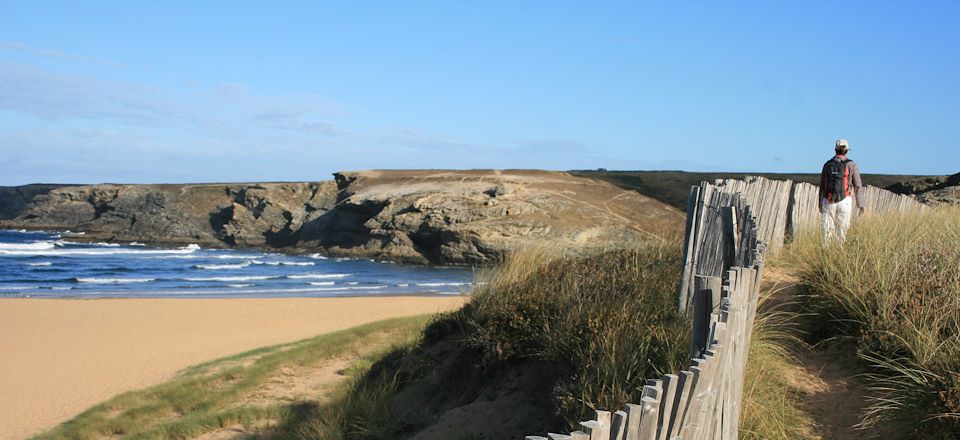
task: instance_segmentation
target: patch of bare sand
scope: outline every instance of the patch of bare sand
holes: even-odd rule
[[[871,433],[853,428],[860,420],[860,416],[866,404],[863,385],[857,377],[862,371],[854,349],[847,344],[823,343],[806,350],[800,350],[796,357],[798,364],[791,365],[786,376],[787,381],[802,395],[801,403],[803,410],[809,414],[815,423],[811,437],[825,440],[869,437]],[[773,298],[768,302],[767,307],[778,306],[787,310],[798,311],[799,277],[787,269],[776,267],[769,267],[764,270],[763,278],[766,288],[775,291]]]
[[[859,422],[865,403],[864,389],[856,375],[859,374],[858,361],[851,347],[833,344],[825,346],[816,347],[798,357],[801,364],[787,374],[787,380],[804,395],[803,408],[816,422],[815,437],[825,440],[870,437],[867,432],[852,427]]]
[[[259,387],[251,391],[237,402],[236,406],[266,406],[282,403],[302,402],[323,403],[329,399],[336,386],[344,382],[347,378],[345,371],[358,360],[372,353],[377,349],[382,348],[382,344],[368,343],[345,355],[330,359],[326,359],[312,365],[295,365],[289,364],[281,367]],[[378,336],[384,337],[386,333]]]
[[[461,306],[467,297],[448,297],[285,298],[281,299],[106,299],[90,300],[0,299],[0,439],[20,439],[53,427],[93,405],[122,392],[154,385],[168,379],[188,366],[264,346],[284,343],[383,319],[449,310]]]
[[[355,362],[381,348],[385,345],[374,342],[360,346],[342,356],[331,359],[326,359],[311,365],[301,365],[289,364],[281,367],[260,386],[238,400],[232,407],[265,406],[280,404],[300,403],[321,404],[327,402],[333,396],[333,391],[349,377],[346,372]],[[253,426],[236,424],[214,430],[193,438],[193,440],[236,440],[269,437],[273,433],[274,420],[265,420]],[[377,336],[386,338],[390,334],[385,332]],[[253,360],[242,360],[244,364]]]
[[[239,424],[232,425],[214,430],[193,438],[192,440],[242,440],[269,437],[272,432],[272,425],[266,422],[263,426],[247,428]]]

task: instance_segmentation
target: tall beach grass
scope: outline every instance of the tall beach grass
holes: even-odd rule
[[[797,353],[808,348],[801,338],[799,315],[794,309],[796,304],[776,299],[783,286],[773,285],[762,291],[752,330],[752,335],[744,381],[740,430],[740,438],[760,440],[801,440],[819,438],[813,436],[813,420],[801,407],[802,397],[800,391],[787,379],[792,370],[798,368]]]
[[[884,431],[903,438],[960,438],[960,207],[943,207],[909,215],[870,215],[854,224],[845,243],[834,242],[825,246],[819,234],[811,233],[797,237],[789,249],[789,262],[796,270],[806,288],[805,304],[809,311],[823,319],[811,329],[822,338],[850,338],[856,341],[859,356],[871,369],[866,378],[870,392],[861,427],[884,425]]]
[[[646,380],[689,367],[690,320],[675,313],[675,299],[679,277],[680,246],[678,241],[651,243],[632,250],[609,251],[587,256],[565,256],[544,247],[513,253],[501,264],[480,274],[473,299],[461,310],[441,316],[425,328],[423,346],[428,346],[456,332],[472,348],[481,350],[483,366],[475,371],[497,370],[489,366],[536,360],[555,367],[541,371],[553,385],[552,394],[543,400],[572,431],[579,421],[591,418],[595,409],[615,409],[640,401]],[[765,305],[755,321],[746,378],[741,436],[750,439],[810,439],[812,420],[800,409],[798,393],[785,378],[787,370],[794,368],[792,350],[802,345],[797,336],[796,315],[778,306]],[[380,372],[356,383],[340,408],[327,408],[302,426],[303,438],[336,439],[392,438],[398,424],[414,431],[432,422],[429,414],[418,420],[397,420],[398,412],[389,400],[403,390],[395,371]],[[390,355],[396,359],[420,349],[407,348]],[[563,430],[562,424],[551,429]]]
[[[689,320],[675,315],[675,294],[679,283],[680,239],[643,245],[635,249],[610,251],[583,257],[551,258],[551,252],[538,250],[517,254],[499,268],[482,275],[482,285],[458,318],[467,325],[473,341],[493,360],[502,361],[518,358],[534,358],[556,364],[563,373],[558,377],[553,398],[559,415],[572,426],[591,415],[593,409],[619,409],[626,403],[639,401],[646,378],[678,371],[689,363]]]

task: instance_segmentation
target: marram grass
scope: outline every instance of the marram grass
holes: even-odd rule
[[[791,310],[795,304],[771,301],[772,297],[777,294],[778,286],[762,292],[753,329],[744,383],[740,429],[740,438],[751,440],[802,440],[818,438],[812,435],[814,423],[809,415],[801,409],[802,394],[787,379],[790,370],[799,368],[796,353],[807,348],[801,339],[797,313]]]
[[[872,370],[865,378],[869,389],[868,404],[860,425],[866,427],[882,426],[884,431],[903,438],[960,438],[960,207],[942,207],[911,215],[871,215],[853,225],[845,243],[824,246],[819,235],[813,233],[797,238],[789,248],[790,261],[808,290],[806,305],[810,311],[825,318],[817,330],[822,336],[851,338],[856,341],[859,355]]]
[[[110,436],[137,438],[190,438],[226,425],[269,426],[267,438],[327,439],[392,439],[398,422],[412,427],[431,419],[398,421],[390,403],[399,388],[395,377],[389,375],[365,376],[372,364],[386,358],[399,358],[453,326],[492,363],[528,359],[545,360],[561,367],[550,405],[572,426],[592,415],[592,409],[615,409],[639,400],[645,380],[688,367],[690,321],[674,313],[680,265],[680,240],[647,244],[636,249],[608,251],[586,256],[570,256],[543,248],[516,253],[499,265],[480,274],[480,286],[464,309],[429,320],[425,317],[377,323],[284,346],[267,348],[195,367],[182,376],[156,387],[121,395],[78,416],[42,438],[98,438]],[[796,343],[787,313],[774,311],[757,316],[748,365],[741,436],[756,439],[804,439],[810,422],[798,408],[795,393],[783,378],[791,360],[789,348]],[[366,336],[386,330],[395,335],[393,349],[370,357],[351,368],[352,379],[326,404],[292,403],[261,407],[236,406],[237,399],[286,363],[310,363],[345,352]]]

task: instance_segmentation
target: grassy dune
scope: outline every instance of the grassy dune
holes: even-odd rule
[[[335,401],[344,397],[345,387],[327,389],[309,399],[288,399],[284,395],[261,401],[250,398],[296,368],[310,369],[320,363],[347,358],[352,360],[339,374],[357,376],[374,361],[398,345],[411,345],[430,316],[386,320],[324,335],[290,344],[267,347],[193,367],[172,380],[157,386],[120,395],[92,408],[54,430],[36,437],[40,439],[94,439],[111,437],[146,439],[190,438],[225,427],[240,426],[253,433],[280,438],[295,438],[298,421],[313,414],[323,401]]]
[[[824,247],[818,234],[797,237],[789,250],[789,259],[806,288],[805,305],[812,318],[809,330],[816,340],[839,338],[854,340],[859,357],[871,371],[864,380],[868,387],[868,406],[862,417],[861,427],[879,427],[894,438],[960,438],[960,208],[944,207],[913,216],[873,215],[854,225],[846,242]]]
[[[610,409],[638,401],[645,379],[684,368],[688,365],[689,321],[673,313],[681,258],[678,238],[634,248],[573,257],[542,249],[518,253],[480,275],[482,283],[464,309],[435,317],[386,321],[285,346],[273,347],[197,367],[164,385],[120,396],[87,412],[42,438],[95,438],[113,435],[137,438],[191,438],[223,426],[240,425],[269,438],[350,439],[404,438],[428,429],[438,438],[477,438],[475,429],[499,428],[492,437],[514,437],[572,428],[597,408]],[[782,297],[763,305],[755,325],[746,380],[741,437],[749,439],[818,439],[796,389],[785,379],[795,362],[801,331],[816,340],[848,338],[868,369],[869,402],[860,423],[895,438],[958,438],[960,430],[960,208],[943,208],[912,217],[872,216],[854,225],[845,244],[823,247],[818,234],[796,237],[777,262],[798,274],[805,290],[799,301],[806,318],[785,310]],[[308,365],[354,352],[372,338],[380,338],[379,351],[356,357],[343,386],[313,399],[247,406],[243,398],[290,365]],[[510,413],[538,407],[511,420]]]
[[[323,412],[300,427],[307,438],[334,439],[400,438],[450,421],[443,413],[458,405],[475,409],[463,398],[474,393],[505,407],[503,413],[492,411],[481,415],[488,425],[509,420],[509,400],[487,387],[459,389],[459,395],[436,399],[443,389],[458,386],[451,380],[496,382],[506,369],[521,370],[532,363],[537,369],[537,379],[546,385],[525,390],[536,404],[545,407],[554,418],[521,421],[505,431],[485,432],[486,438],[520,437],[574,427],[592,415],[592,409],[620,408],[626,403],[639,401],[645,379],[684,368],[689,364],[689,320],[674,315],[674,298],[679,277],[679,246],[675,240],[626,251],[608,252],[586,257],[565,258],[541,249],[517,254],[498,267],[482,275],[484,283],[464,309],[442,316],[426,327],[424,340],[415,348],[394,352],[356,383],[344,407]],[[810,419],[799,409],[797,392],[784,380],[784,371],[791,367],[789,349],[799,343],[793,330],[795,315],[767,306],[756,322],[744,407],[743,437],[757,439],[809,439]],[[440,371],[445,363],[421,354],[451,338],[466,351],[475,353],[469,364],[446,365],[447,369],[471,369],[471,375],[453,375]],[[468,431],[445,432],[447,438],[473,438]],[[429,366],[419,376],[408,367],[410,363]],[[413,412],[404,409],[415,403],[421,411]],[[411,401],[409,396],[432,396]]]
[[[510,412],[530,410],[529,415],[504,423],[486,437],[520,436],[573,428],[598,408],[609,409],[640,400],[645,379],[687,367],[690,320],[674,315],[680,253],[678,238],[629,250],[610,251],[590,256],[567,257],[541,248],[515,254],[504,263],[481,274],[481,285],[464,309],[435,317],[389,320],[282,346],[270,347],[195,367],[164,385],[121,395],[88,411],[41,438],[98,438],[106,436],[137,438],[190,438],[226,427],[242,427],[245,433],[265,438],[336,439],[399,439],[450,422],[449,413],[474,412],[479,423],[437,432],[436,438],[475,438],[476,429],[487,429],[493,420],[510,420]],[[788,315],[773,308],[757,319],[747,380],[743,428],[744,438],[769,439],[803,439],[807,423],[796,405],[795,393],[782,377],[790,362],[786,347],[794,343],[793,333],[784,330]],[[358,360],[345,370],[350,379],[314,398],[251,404],[248,397],[294,366],[310,366],[351,354]],[[357,356],[357,352],[377,339],[375,352]],[[519,377],[503,386],[504,377]]]

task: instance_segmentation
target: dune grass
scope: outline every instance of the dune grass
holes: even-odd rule
[[[55,429],[36,438],[43,439],[91,439],[109,437],[148,439],[189,438],[226,426],[265,427],[271,437],[284,438],[297,437],[291,426],[296,426],[298,420],[313,414],[319,405],[315,401],[297,402],[280,402],[269,405],[244,405],[242,398],[265,383],[284,366],[308,366],[349,354],[359,348],[373,344],[379,348],[352,365],[345,374],[358,376],[376,360],[397,346],[411,345],[431,316],[385,320],[288,344],[267,347],[192,367],[173,379],[157,386],[120,395],[90,409]],[[334,400],[341,398],[346,390],[334,391]]]
[[[591,415],[593,409],[620,409],[626,403],[639,401],[646,378],[673,372],[689,363],[689,321],[675,314],[675,293],[678,287],[680,251],[679,240],[649,244],[636,249],[612,251],[584,257],[549,259],[542,251],[519,255],[500,268],[485,275],[485,283],[458,317],[470,331],[473,342],[481,346],[491,361],[502,362],[517,358],[532,358],[546,361],[560,367],[553,398],[557,413],[571,426]]]
[[[797,237],[789,248],[790,261],[809,293],[804,298],[807,311],[820,319],[809,328],[819,338],[850,338],[856,342],[858,354],[872,372],[864,378],[869,390],[868,405],[860,425],[864,427],[884,426],[884,430],[900,438],[960,438],[960,207],[943,207],[912,215],[872,215],[854,224],[845,243],[824,246],[818,233]]]
[[[188,438],[225,426],[265,427],[264,437],[331,440],[354,439],[388,439],[406,436],[434,422],[437,416],[425,408],[420,414],[398,406],[397,397],[407,383],[397,365],[453,333],[470,350],[480,353],[478,374],[532,361],[551,366],[538,378],[551,384],[542,404],[550,406],[560,424],[550,429],[576,428],[576,423],[592,416],[593,409],[617,409],[640,400],[645,380],[688,367],[690,321],[675,314],[675,300],[680,268],[680,239],[645,244],[635,249],[610,251],[584,256],[571,256],[541,248],[515,253],[503,263],[480,273],[478,288],[464,309],[437,316],[389,320],[282,346],[264,348],[192,368],[168,383],[117,397],[82,414],[42,438],[98,438],[111,435],[133,438]],[[809,422],[797,406],[795,393],[783,377],[791,358],[789,347],[796,343],[789,313],[768,307],[756,320],[747,372],[742,429],[744,439],[804,439]],[[349,381],[326,402],[289,402],[266,406],[241,406],[241,397],[258,387],[285,365],[307,365],[347,353],[364,341],[383,333],[391,336],[380,345],[387,348],[353,365]]]
[[[482,351],[484,367],[475,371],[489,371],[491,365],[514,364],[533,359],[558,368],[544,369],[541,374],[552,383],[552,394],[542,399],[572,431],[580,420],[591,418],[593,409],[617,409],[640,400],[644,380],[689,367],[690,321],[675,315],[675,296],[678,285],[680,248],[678,242],[659,242],[631,250],[610,251],[588,256],[572,257],[542,248],[515,253],[502,264],[480,274],[480,286],[464,309],[439,316],[425,328],[422,346],[428,346],[453,332],[462,334],[463,343]],[[748,439],[811,439],[811,420],[799,407],[797,392],[785,379],[786,370],[793,367],[791,350],[802,345],[797,336],[796,314],[765,305],[755,322],[746,382],[741,436]],[[434,422],[436,414],[424,414],[418,419],[404,419],[392,399],[403,391],[402,373],[389,361],[381,363],[385,370],[357,380],[341,405],[324,407],[298,426],[301,438],[332,440],[347,439],[383,439],[404,437]],[[389,356],[398,359],[418,348],[402,347]],[[522,431],[517,438],[538,432]]]
[[[779,302],[772,300],[782,286],[773,286],[769,289],[761,292],[757,316],[754,322],[742,397],[742,411],[740,429],[740,438],[762,440],[798,440],[813,439],[813,420],[802,408],[800,392],[786,379],[791,370],[798,368],[797,353],[807,348],[801,338],[800,314],[793,310],[795,304],[788,302]]]
[[[514,365],[533,360],[552,367],[542,371],[538,379],[551,383],[552,394],[537,400],[553,408],[558,420],[567,422],[570,428],[599,408],[621,408],[625,403],[639,401],[646,378],[674,371],[688,362],[689,326],[687,319],[675,317],[673,296],[679,279],[679,244],[656,243],[633,250],[610,251],[588,256],[566,256],[541,248],[514,253],[501,264],[479,275],[479,286],[465,308],[439,317],[424,329],[423,348],[454,334],[468,350],[480,353],[471,369],[479,374],[497,370],[497,366]],[[300,425],[304,438],[329,439],[381,439],[402,437],[425,427],[438,417],[428,413],[398,421],[400,409],[390,399],[403,388],[400,362],[384,361],[376,373],[355,383],[343,409],[317,412],[314,419]],[[394,361],[404,357],[404,350],[392,354]],[[559,424],[551,429],[563,430]]]

